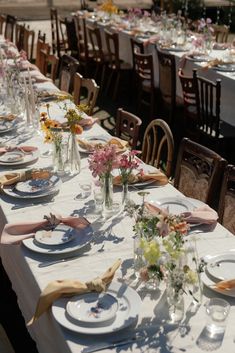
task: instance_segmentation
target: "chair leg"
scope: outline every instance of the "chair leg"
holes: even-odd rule
[[[111,73],[110,73],[106,88],[106,90],[105,94],[108,95],[108,92],[110,87],[114,72],[115,71],[111,70]]]
[[[117,76],[114,89],[113,96],[113,100],[115,101],[117,96],[118,90],[120,79],[120,71],[118,71],[117,74]]]

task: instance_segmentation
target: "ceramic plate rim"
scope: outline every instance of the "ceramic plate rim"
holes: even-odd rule
[[[108,291],[110,290],[108,290],[104,293],[107,294],[110,298],[111,296],[114,300],[116,308],[114,308],[112,312],[107,315],[107,317],[103,319],[99,319],[93,320],[95,319],[86,320],[82,320],[82,318],[77,317],[72,314],[70,308],[69,310],[69,305],[72,304],[74,305],[75,304],[73,303],[78,301],[80,296],[79,295],[75,296],[70,300],[68,301],[66,305],[66,309],[65,309],[69,316],[70,316],[79,323],[81,323],[84,325],[89,324],[87,325],[97,324],[101,324],[101,325],[111,320],[116,316],[116,312],[118,311],[118,301],[113,294]],[[81,294],[81,298],[80,299],[85,296],[91,296],[98,295],[98,296],[103,293],[92,292],[87,293]]]
[[[157,204],[160,208],[163,202],[171,201],[174,202],[178,201],[181,204],[187,207],[189,209],[184,212],[190,211],[196,208],[195,207],[186,197],[174,196],[176,197],[166,197],[160,198],[157,200],[151,200],[148,202],[155,204]]]
[[[58,242],[54,242],[50,243],[44,242],[40,239],[38,239],[40,231],[41,232],[45,230],[40,230],[35,233],[35,237],[34,237],[36,242],[43,245],[49,246],[53,246],[62,245],[67,243],[73,240],[73,239],[75,235],[74,228],[71,227],[64,224],[59,224],[58,227],[63,227],[67,228],[67,232],[69,229],[71,234],[70,236],[67,240]]]
[[[189,55],[186,57],[188,61],[189,60],[195,62],[200,62],[198,63],[203,62],[208,62],[214,59],[212,58],[211,58],[205,55],[203,60],[203,55],[202,55],[200,60],[200,56],[198,53],[197,57],[199,58],[194,59],[196,58],[192,57]]]
[[[11,131],[15,129],[16,128],[16,124],[14,120],[12,121],[12,125],[6,129],[5,130],[1,130],[0,128],[0,134],[3,134]]]
[[[6,164],[10,166],[11,165],[13,165],[11,164],[17,162],[15,161],[7,161],[2,160],[2,156],[3,157],[10,154],[16,154],[17,156],[17,154],[22,158],[18,158],[20,159],[16,161],[18,162],[20,161],[21,163],[24,157],[24,153],[20,151],[14,150],[16,151],[7,151],[1,154],[0,157],[0,162],[6,163]]]
[[[17,186],[18,183],[15,185],[15,189],[19,192],[25,195],[41,195],[46,193],[49,192],[55,188],[57,183],[59,182],[59,178],[56,176],[57,179],[56,179],[54,183],[51,184],[53,185],[49,185],[44,188],[44,189],[31,192],[23,191],[18,189]],[[54,176],[56,175],[52,175],[50,178],[50,179]],[[33,179],[36,180],[43,180],[41,179]],[[28,182],[31,180],[26,180],[26,182]],[[18,182],[20,183],[25,183],[23,182]]]
[[[215,255],[208,261],[207,260],[206,270],[211,278],[212,278],[216,281],[227,280],[231,280],[229,279],[221,279],[220,277],[216,277],[216,275],[210,272],[209,265],[212,263],[214,263],[224,259],[225,260],[234,260],[235,263],[235,254],[231,253],[227,253]]]
[[[104,141],[102,142],[107,143],[109,141],[109,137],[107,137],[103,135],[99,136],[98,135],[96,136],[92,136],[85,138],[85,140],[90,141],[95,140],[93,141],[97,140]],[[83,148],[79,145],[79,142],[78,144],[78,148],[80,152],[89,154],[92,153],[92,149],[91,151],[89,150],[87,150]]]
[[[54,302],[52,306],[52,314],[57,322],[64,327],[74,332],[83,334],[96,335],[111,333],[121,330],[129,326],[138,319],[140,309],[142,302],[140,297],[138,293],[132,288],[123,283],[113,282],[109,285],[109,290],[112,290],[118,293],[120,290],[125,289],[125,294],[120,298],[125,298],[126,302],[129,304],[128,319],[126,317],[122,318],[122,324],[120,324],[115,327],[115,320],[111,325],[107,326],[89,327],[85,327],[74,324],[71,320],[71,323],[66,316],[66,312],[65,307],[67,302],[70,298],[61,298]]]
[[[231,64],[219,64],[221,65],[214,66],[214,68],[216,71],[225,72],[235,72],[235,64],[233,64],[232,63],[232,68],[229,68],[230,65],[231,67]],[[227,65],[227,70],[226,68]]]
[[[1,188],[4,193],[5,194],[9,196],[14,198],[23,200],[26,199],[38,199],[43,198],[56,194],[59,189],[59,185],[62,184],[62,180],[58,177],[57,177],[58,179],[54,187],[49,190],[47,190],[43,193],[35,194],[28,194],[22,195],[15,193],[14,192],[14,185],[12,186],[6,186],[2,185]]]
[[[32,151],[32,153],[26,154],[25,157],[26,158],[31,156],[31,159],[25,161],[24,159],[17,162],[10,163],[8,162],[4,162],[0,161],[0,165],[7,166],[17,166],[27,164],[37,160],[39,157],[39,150],[37,147],[37,149]]]
[[[216,282],[210,279],[207,275],[205,271],[201,273],[201,280],[205,286],[214,292],[218,293],[222,295],[224,295],[228,297],[232,297],[235,298],[235,290],[232,294],[230,291],[223,290],[218,288],[212,287]]]
[[[79,234],[76,236],[70,241],[64,244],[58,245],[57,247],[53,245],[52,247],[40,244],[44,246],[38,246],[40,245],[35,242],[34,243],[34,238],[32,238],[24,239],[22,242],[26,248],[30,249],[32,251],[43,254],[52,255],[66,254],[82,249],[89,244],[92,240],[94,232],[93,233],[93,229],[89,224],[85,229],[81,230],[78,230],[78,232],[86,232],[85,237],[87,237],[87,241],[82,244],[79,244]]]

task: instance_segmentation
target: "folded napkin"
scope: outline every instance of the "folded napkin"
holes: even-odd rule
[[[151,181],[155,182],[156,185],[165,185],[168,183],[168,179],[166,175],[163,173],[159,171],[157,171],[153,173],[148,173],[142,174],[144,173],[139,173],[135,175],[134,174],[130,174],[129,179],[129,184],[141,183],[144,182]],[[116,185],[121,185],[121,177],[120,175],[113,177],[113,184]]]
[[[6,115],[0,115],[0,120],[9,121],[13,121],[17,116],[14,114],[10,113]]]
[[[213,286],[216,288],[222,290],[228,291],[235,288],[235,279],[231,279],[233,280],[225,280],[218,282]]]
[[[161,38],[159,34],[155,34],[151,36],[150,36],[148,39],[144,40],[143,45],[146,46],[150,44],[154,44],[158,42],[160,39]]]
[[[184,218],[187,223],[194,224],[199,224],[197,223],[203,224],[207,224],[209,225],[216,224],[216,223],[218,219],[218,215],[216,211],[211,208],[207,205],[205,205],[200,207],[199,207],[194,210],[190,212],[185,212],[181,214]]]
[[[41,294],[37,304],[36,310],[34,315],[27,325],[31,325],[36,320],[45,312],[49,309],[53,302],[61,297],[66,296],[73,296],[77,294],[82,294],[92,292],[97,292],[99,293],[107,290],[108,286],[114,278],[115,273],[121,264],[121,260],[119,258],[103,275],[85,283],[78,280],[57,280],[49,283],[46,287]]]
[[[0,186],[5,185],[12,185],[18,183],[16,182],[24,181],[32,179],[47,179],[51,176],[51,172],[46,170],[26,170],[28,171],[21,172],[17,172],[7,173],[3,175],[0,176]]]
[[[81,147],[89,151],[95,150],[94,149],[95,147],[101,145],[99,146],[110,145],[116,145],[118,151],[122,151],[128,148],[128,142],[119,138],[115,137],[113,137],[105,143],[95,142],[96,141],[91,142],[84,139],[77,139],[78,142]]]
[[[89,116],[86,118],[84,118],[79,121],[79,123],[82,127],[87,129],[92,127],[98,120],[99,122],[99,119],[98,118],[94,118]]]
[[[5,153],[8,152],[15,151],[19,151],[27,153],[33,152],[39,149],[37,147],[29,146],[3,146],[5,147],[0,147],[0,155]]]
[[[7,224],[4,228],[1,236],[0,243],[6,245],[16,245],[21,243],[23,239],[34,238],[35,232],[41,229],[45,229],[50,223],[47,217],[46,220],[41,221],[37,222],[29,222],[21,223]],[[90,224],[85,218],[81,217],[68,217],[66,218],[59,218],[59,222],[65,224],[78,230],[84,229]]]
[[[225,61],[221,59],[215,58],[215,59],[208,62],[204,65],[203,66],[202,68],[205,69],[207,69],[215,67],[219,65],[223,65],[224,63],[224,65],[228,64],[232,64],[234,62],[232,61],[230,62],[226,61],[225,63]]]

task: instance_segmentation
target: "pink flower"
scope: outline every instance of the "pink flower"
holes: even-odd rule
[[[93,177],[98,177],[102,178],[105,174],[110,174],[113,169],[117,168],[119,164],[117,156],[117,150],[115,145],[107,145],[101,148],[100,147],[96,148],[90,156],[88,160],[89,166],[90,171],[91,169]]]
[[[139,159],[136,159],[136,155],[140,152],[134,150],[122,155],[119,159],[118,166],[120,171],[122,182],[127,182],[130,174],[131,174],[133,169],[137,169],[139,166],[141,162]]]

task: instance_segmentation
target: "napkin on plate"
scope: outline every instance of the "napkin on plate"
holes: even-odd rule
[[[9,121],[13,121],[17,116],[14,114],[10,113],[6,115],[0,115],[0,120]]]
[[[216,283],[215,283],[214,287],[218,289],[228,291],[235,288],[235,279],[231,279],[233,280],[226,280],[220,281]]]
[[[93,126],[99,119],[98,118],[94,118],[89,116],[86,118],[84,118],[79,121],[79,125],[80,125],[85,128],[89,128]]]
[[[0,155],[7,152],[18,151],[24,152],[27,153],[33,152],[39,149],[37,147],[29,146],[3,146],[5,147],[0,147]]]
[[[113,137],[105,143],[95,142],[91,142],[84,139],[77,139],[78,142],[81,147],[88,151],[92,151],[97,145],[101,145],[103,146],[107,144],[108,145],[116,145],[118,151],[122,151],[128,148],[128,142],[119,138],[115,137]]]
[[[0,186],[4,186],[16,184],[17,182],[24,181],[32,179],[47,179],[51,176],[51,172],[47,170],[26,170],[28,171],[21,172],[17,172],[7,173],[3,175],[0,176]]]
[[[211,208],[207,205],[205,205],[200,207],[199,207],[190,212],[185,212],[181,214],[184,218],[187,223],[194,224],[206,224],[211,225],[216,224],[216,223],[218,219],[218,215],[216,211]]]
[[[212,60],[207,63],[201,68],[206,69],[207,69],[215,67],[219,65],[223,65],[224,63],[224,65],[228,64],[232,64],[234,62],[232,61],[230,62],[226,61],[225,63],[225,61],[221,59],[216,58]]]
[[[21,244],[22,240],[34,237],[36,231],[46,228],[49,223],[50,222],[47,220],[36,222],[31,222],[19,223],[9,224],[5,225],[1,236],[0,243],[6,245],[14,245]],[[60,222],[76,229],[79,230],[85,229],[90,223],[86,219],[82,217],[68,217],[66,218],[59,218]]]
[[[160,171],[155,171],[157,172],[147,173],[139,173],[135,175],[133,174],[130,175],[129,180],[129,184],[142,183],[146,182],[151,181],[155,182],[156,185],[165,185],[168,183],[168,179],[166,175]],[[114,185],[121,185],[121,176],[119,175],[114,177],[113,182]]]
[[[63,296],[73,296],[76,294],[82,294],[92,292],[97,292],[99,293],[106,290],[108,286],[112,281],[114,277],[115,273],[121,264],[121,260],[119,258],[112,266],[107,269],[101,277],[94,278],[90,281],[84,283],[78,280],[58,280],[50,282],[40,295],[37,305],[36,310],[34,315],[27,325],[31,325],[45,312],[49,309],[53,302]]]

